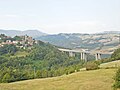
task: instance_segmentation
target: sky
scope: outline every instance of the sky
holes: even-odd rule
[[[13,30],[34,30],[36,29],[46,33],[52,34],[63,33],[93,33],[105,31],[120,31],[120,0],[0,0],[0,29]]]

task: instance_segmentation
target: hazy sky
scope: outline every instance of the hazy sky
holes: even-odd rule
[[[0,0],[0,29],[15,29],[19,30],[36,29],[40,30],[40,31],[53,34],[54,33],[90,33],[106,31],[120,31],[120,0]]]

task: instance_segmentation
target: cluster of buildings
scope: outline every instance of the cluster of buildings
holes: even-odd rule
[[[15,45],[17,46],[15,47],[26,48],[24,47],[29,47],[34,46],[32,45],[36,43],[37,45],[37,40],[35,40],[31,37],[27,35],[23,35],[25,36],[15,36],[20,39],[17,40],[17,39],[14,38],[16,37],[12,38],[7,36],[1,37],[3,38],[0,37],[1,42],[0,43],[0,47],[1,47],[7,44],[8,45],[12,44]]]

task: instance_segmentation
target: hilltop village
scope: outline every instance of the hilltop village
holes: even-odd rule
[[[13,37],[7,36],[4,34],[0,34],[0,47],[1,47],[7,44],[7,45],[11,45],[12,44],[16,46],[17,47],[25,49],[26,47],[30,47],[33,46],[33,45],[38,43],[38,40],[36,40],[31,37],[27,35],[21,36],[17,36]]]

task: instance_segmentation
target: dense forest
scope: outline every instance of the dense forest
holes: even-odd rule
[[[40,41],[39,42],[38,44],[34,44],[31,48],[22,49],[24,48],[19,48],[14,45],[5,45],[2,47],[0,47],[0,82],[12,82],[22,80],[24,80],[36,78],[44,78],[48,77],[59,76],[64,74],[68,74],[79,70],[82,66],[84,62],[82,61],[77,57],[70,57],[66,54],[59,51],[56,47],[51,45],[48,43],[44,43]],[[21,56],[20,57],[15,54],[18,52],[24,52],[28,54]]]

